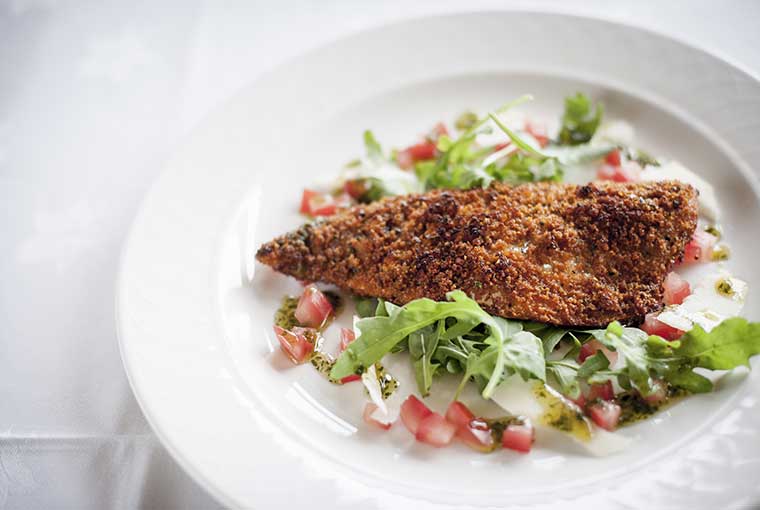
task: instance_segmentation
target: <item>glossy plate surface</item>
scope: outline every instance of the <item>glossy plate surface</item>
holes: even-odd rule
[[[308,367],[290,368],[271,333],[272,316],[283,294],[300,290],[296,283],[252,262],[258,244],[301,223],[295,208],[304,185],[335,174],[346,161],[362,153],[361,132],[370,127],[386,147],[405,145],[439,119],[450,121],[465,108],[486,110],[529,91],[537,100],[523,109],[530,115],[557,117],[564,96],[580,89],[603,101],[610,117],[627,119],[636,126],[638,144],[656,154],[675,158],[713,182],[723,207],[726,237],[733,247],[732,269],[751,284],[745,315],[760,319],[760,275],[756,269],[760,191],[757,134],[760,130],[760,84],[753,77],[713,56],[653,33],[598,20],[536,13],[484,13],[422,19],[368,31],[293,60],[247,88],[211,116],[181,146],[145,200],[125,249],[116,300],[124,363],[139,402],[159,437],[187,470],[224,503],[237,507],[346,508],[428,508],[504,506],[505,502],[529,508],[591,508],[664,507],[673,508],[742,506],[760,503],[755,474],[760,458],[760,412],[757,401],[760,381],[756,373],[739,372],[724,380],[715,393],[691,399],[622,432],[638,440],[624,454],[594,459],[571,445],[552,443],[526,457],[506,452],[483,457],[460,446],[439,451],[417,445],[400,427],[388,434],[370,432],[361,424],[362,387],[332,387]]]

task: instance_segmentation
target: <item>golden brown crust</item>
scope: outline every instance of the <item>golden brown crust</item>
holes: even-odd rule
[[[631,324],[661,306],[664,278],[682,254],[697,225],[697,192],[689,185],[675,181],[626,184],[596,183],[583,186],[563,184],[537,183],[511,187],[497,183],[486,189],[435,191],[425,194],[390,198],[365,206],[356,206],[316,224],[310,224],[261,246],[255,258],[277,270],[303,280],[329,282],[363,296],[381,297],[400,305],[423,296],[442,301],[448,291],[460,289],[479,302],[484,309],[499,316],[572,326],[603,326],[616,319]]]

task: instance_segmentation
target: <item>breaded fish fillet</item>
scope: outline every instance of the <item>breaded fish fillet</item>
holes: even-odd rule
[[[689,185],[675,181],[622,184],[595,183],[582,186],[566,184],[534,183],[511,187],[497,183],[486,189],[435,191],[424,194],[390,198],[367,205],[356,206],[319,222],[309,224],[263,245],[256,254],[257,260],[300,280],[328,282],[363,296],[380,297],[400,305],[421,297],[443,300],[448,291],[461,288],[487,311],[498,316],[571,326],[605,326],[614,319],[631,324],[662,305],[664,278],[681,256],[697,225],[697,192]]]

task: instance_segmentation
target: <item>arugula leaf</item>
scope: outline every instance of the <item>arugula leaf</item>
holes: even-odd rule
[[[361,318],[377,315],[378,300],[374,298],[355,297],[355,306],[357,315]]]
[[[646,348],[648,335],[640,329],[628,327],[624,328],[616,320],[603,330],[594,330],[586,331],[607,347],[620,353],[623,357],[625,365],[625,372],[637,389],[645,395],[651,393],[652,389],[649,371],[652,363]]]
[[[714,370],[729,370],[739,366],[749,366],[749,357],[760,353],[760,323],[750,323],[744,318],[731,318],[724,321],[708,333],[698,326],[681,337],[679,347],[673,350],[675,357],[688,358],[694,366]]]
[[[381,162],[384,158],[381,146],[376,139],[373,133],[369,130],[365,130],[363,136],[367,157],[369,159],[375,163]]]
[[[409,352],[412,358],[415,371],[415,376],[419,391],[423,397],[429,394],[433,379],[434,374],[440,365],[436,363],[432,363],[432,359],[438,345],[439,339],[444,327],[445,321],[441,319],[436,326],[428,326],[417,331],[409,335],[408,346]]]
[[[470,321],[476,318],[489,327],[492,337],[502,341],[502,335],[492,316],[481,309],[477,302],[469,298],[461,291],[456,290],[447,294],[448,302],[438,302],[425,298],[415,300],[400,308],[385,301],[385,308],[388,313],[387,317],[380,316],[358,320],[355,325],[358,332],[357,337],[338,358],[330,373],[331,378],[340,379],[364,369],[378,361],[395,346],[414,332],[448,317]]]
[[[562,127],[559,134],[559,140],[561,145],[577,145],[589,142],[593,136],[601,121],[604,109],[600,103],[597,103],[595,108],[592,109],[592,104],[590,99],[585,95],[579,92],[574,96],[565,97],[565,110],[562,119]]]
[[[554,383],[560,392],[574,399],[580,395],[580,386],[578,380],[578,373],[579,365],[572,358],[560,361],[546,361],[546,368],[547,380]]]
[[[514,373],[519,373],[524,380],[533,379],[545,381],[546,377],[546,369],[541,340],[535,334],[525,331],[517,331],[507,338],[500,342],[494,341],[490,338],[486,342],[490,345],[480,354],[469,354],[463,383],[471,377],[480,377],[486,383],[482,393],[483,398],[490,398],[497,385],[506,377]],[[517,322],[501,319],[495,318],[505,322]]]
[[[596,373],[609,367],[609,361],[606,355],[602,351],[598,351],[593,355],[588,357],[578,369],[577,376],[582,379],[587,379]]]
[[[540,337],[542,341],[545,356],[549,356],[551,354],[562,339],[568,332],[568,330],[551,327],[540,331]]]

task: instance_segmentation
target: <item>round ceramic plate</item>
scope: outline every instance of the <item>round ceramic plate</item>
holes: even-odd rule
[[[219,500],[234,507],[321,509],[491,507],[512,505],[524,508],[595,507],[722,508],[760,503],[756,473],[760,457],[759,377],[744,370],[722,381],[715,393],[691,398],[649,420],[620,432],[636,440],[624,453],[597,459],[569,446],[540,447],[526,457],[508,452],[482,456],[459,446],[441,450],[422,447],[401,430],[384,435],[361,427],[361,388],[333,387],[308,367],[290,367],[271,334],[272,317],[282,295],[299,290],[297,284],[253,262],[257,245],[301,223],[294,208],[303,187],[325,175],[334,175],[347,160],[362,153],[360,132],[371,127],[386,146],[403,146],[439,119],[450,119],[467,107],[484,111],[529,91],[537,100],[524,108],[529,114],[555,116],[561,112],[563,96],[581,90],[604,102],[609,116],[627,119],[636,126],[638,145],[680,161],[712,182],[722,203],[727,237],[734,247],[733,269],[756,289],[760,287],[755,257],[760,250],[758,235],[760,83],[750,75],[713,56],[652,32],[603,21],[560,15],[500,12],[425,18],[375,29],[337,42],[289,62],[239,93],[223,108],[211,115],[180,148],[145,200],[125,248],[118,288],[117,305],[123,358],[133,389],[148,420],[178,462]],[[759,301],[751,291],[744,314],[760,319]]]

